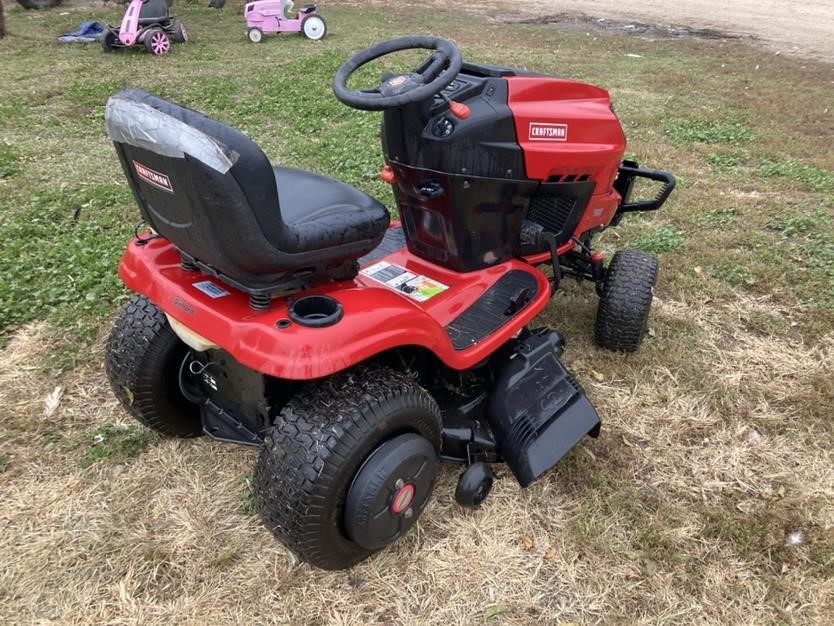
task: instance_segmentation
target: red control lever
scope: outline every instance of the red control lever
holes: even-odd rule
[[[392,185],[396,184],[397,180],[396,174],[393,169],[390,165],[385,165],[382,170],[380,174],[380,179],[384,182]]]
[[[467,120],[471,115],[471,109],[465,104],[458,102],[450,101],[449,106],[451,111],[454,116],[461,120]]]

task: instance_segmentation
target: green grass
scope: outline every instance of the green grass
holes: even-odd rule
[[[657,254],[661,254],[667,252],[683,250],[686,246],[686,240],[683,233],[666,227],[660,227],[645,234],[637,239],[634,243],[634,246],[646,252]]]
[[[241,498],[240,511],[247,516],[252,516],[256,515],[255,499],[255,495],[251,477],[247,476],[243,481],[243,492]]]
[[[110,425],[104,425],[84,435],[80,443],[80,455],[79,462],[82,467],[87,467],[102,461],[112,464],[118,464],[136,457],[148,446],[154,441],[155,437],[151,432],[138,426]]]
[[[0,179],[10,177],[19,172],[21,167],[20,160],[20,156],[16,150],[11,146],[3,142],[0,142]]]
[[[763,161],[759,168],[759,175],[766,178],[787,178],[798,182],[812,191],[829,192],[834,190],[834,172],[789,158],[773,160],[768,158]]]
[[[718,171],[728,171],[745,163],[747,157],[744,153],[736,151],[728,151],[726,152],[721,152],[709,153],[705,156],[705,160]]]
[[[695,218],[695,222],[699,225],[717,227],[727,227],[736,222],[739,218],[739,213],[737,209],[729,207],[730,208],[718,208],[703,214]]]
[[[723,144],[734,147],[751,142],[755,137],[753,130],[743,122],[731,118],[719,119],[696,118],[684,120],[672,120],[665,122],[663,126],[666,133],[675,144],[691,144],[695,143],[714,144]]]
[[[0,81],[5,87],[0,95],[0,185],[0,246],[0,339],[29,321],[45,319],[70,348],[59,361],[70,367],[99,332],[102,322],[126,296],[114,273],[121,251],[140,218],[102,126],[105,99],[123,87],[137,86],[203,111],[248,132],[274,161],[331,175],[370,193],[393,207],[389,188],[376,178],[383,161],[378,145],[379,115],[347,109],[332,96],[329,88],[336,69],[353,51],[384,37],[412,31],[440,29],[461,42],[469,59],[520,65],[539,71],[561,73],[566,62],[575,76],[610,88],[631,141],[629,152],[649,166],[671,169],[682,182],[664,212],[674,216],[674,228],[665,226],[649,231],[637,221],[626,220],[618,247],[630,244],[655,253],[678,252],[717,272],[729,262],[724,248],[735,246],[734,232],[751,231],[773,232],[772,224],[779,219],[778,203],[755,212],[742,200],[729,207],[710,207],[710,202],[736,185],[785,193],[828,194],[833,174],[819,162],[812,165],[799,157],[815,139],[803,134],[801,124],[772,127],[773,83],[752,86],[740,102],[737,87],[743,76],[711,77],[720,60],[709,53],[686,57],[662,41],[656,51],[642,44],[644,73],[623,77],[634,68],[614,54],[614,40],[600,40],[595,47],[575,34],[563,33],[560,59],[522,43],[527,33],[541,36],[542,28],[481,25],[478,36],[449,15],[410,14],[406,23],[396,25],[382,16],[335,8],[331,12],[341,27],[317,45],[295,37],[272,39],[256,47],[245,41],[233,10],[222,14],[185,6],[180,10],[194,39],[161,60],[136,50],[106,56],[95,46],[61,47],[33,46],[31,42],[55,32],[66,20],[54,12],[43,13],[37,24],[23,27],[27,13],[9,11],[9,35],[0,54]],[[797,302],[817,302],[821,309],[834,303],[828,295],[828,270],[814,266],[785,288]],[[823,98],[822,86],[794,71],[782,81],[801,83],[804,99]],[[692,171],[703,146],[709,150],[701,156],[715,171],[715,178]],[[365,71],[359,81],[368,85],[387,68],[378,63]],[[666,144],[674,146],[674,157],[647,157]],[[658,72],[687,78],[687,82],[657,81]],[[498,56],[488,41],[508,37]],[[405,56],[393,65],[406,68],[415,59]],[[825,246],[811,254],[816,259],[828,258]],[[102,12],[112,21],[121,8]],[[824,225],[819,237],[831,235],[830,225]],[[741,166],[758,162],[752,174]],[[72,18],[87,18],[85,11],[75,11]],[[664,271],[671,286],[676,276]],[[749,285],[744,277],[732,284]]]
[[[786,238],[816,233],[826,228],[831,226],[832,220],[830,216],[822,209],[817,209],[812,215],[788,213],[778,216],[768,223],[768,226]]]
[[[83,338],[89,338],[97,326],[97,319],[107,315],[123,292],[113,271],[121,255],[124,243],[132,232],[131,222],[136,220],[125,209],[132,200],[126,186],[100,185],[94,187],[75,190],[38,190],[28,199],[25,207],[12,218],[0,224],[0,238],[3,242],[3,254],[0,258],[0,274],[5,277],[0,293],[0,329],[9,329],[35,319],[48,319],[64,331],[76,333]]]

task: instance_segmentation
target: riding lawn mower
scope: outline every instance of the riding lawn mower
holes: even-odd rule
[[[118,318],[107,346],[106,368],[115,394],[135,419],[166,436],[211,438],[260,448],[253,481],[256,507],[268,529],[300,558],[326,570],[350,567],[406,534],[429,504],[441,461],[463,466],[454,497],[463,507],[480,507],[493,487],[492,465],[504,462],[523,488],[538,480],[587,435],[597,437],[601,420],[576,379],[560,361],[565,341],[555,329],[531,325],[568,277],[593,282],[600,297],[594,337],[600,347],[626,352],[638,349],[645,332],[657,273],[656,259],[636,250],[618,251],[608,263],[594,247],[594,236],[632,212],[660,209],[674,187],[674,176],[623,161],[626,140],[606,90],[516,69],[464,63],[457,45],[436,37],[408,37],[380,43],[355,55],[338,70],[332,87],[338,100],[354,109],[382,112],[383,181],[391,185],[399,218],[392,222],[387,207],[359,190],[316,173],[271,164],[253,140],[218,121],[134,88],[111,96],[106,108],[106,126],[147,227],[129,243],[118,270],[126,286],[136,293]],[[385,77],[374,89],[350,89],[348,79],[368,62],[412,48],[431,51],[426,61],[412,72]],[[639,201],[631,193],[638,179],[657,187],[657,196]]]

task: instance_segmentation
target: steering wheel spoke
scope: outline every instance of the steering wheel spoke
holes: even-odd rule
[[[460,51],[455,44],[445,39],[425,36],[427,37],[407,37],[383,42],[356,54],[337,71],[333,85],[334,93],[339,100],[351,107],[363,110],[382,110],[396,108],[417,102],[430,100],[453,81],[461,69],[462,59]],[[372,61],[396,52],[414,49],[425,49],[433,51],[428,60],[412,72],[394,76],[386,75],[377,89],[350,90],[347,86],[350,77],[360,68]]]

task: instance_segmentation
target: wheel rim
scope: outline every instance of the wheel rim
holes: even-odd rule
[[[368,457],[356,475],[346,495],[344,525],[348,535],[357,545],[367,549],[376,550],[395,541],[408,531],[428,504],[433,488],[437,470],[437,457],[433,446],[421,436],[411,432],[394,438],[378,446]]]
[[[323,38],[325,31],[324,21],[318,17],[313,16],[307,18],[304,22],[303,26],[304,34],[306,37],[312,40],[317,40]]]
[[[262,32],[258,29],[251,29],[249,32],[249,39],[254,43],[259,43],[262,39]]]
[[[170,41],[166,35],[161,32],[153,33],[151,40],[151,48],[154,55],[164,55],[170,50]]]

